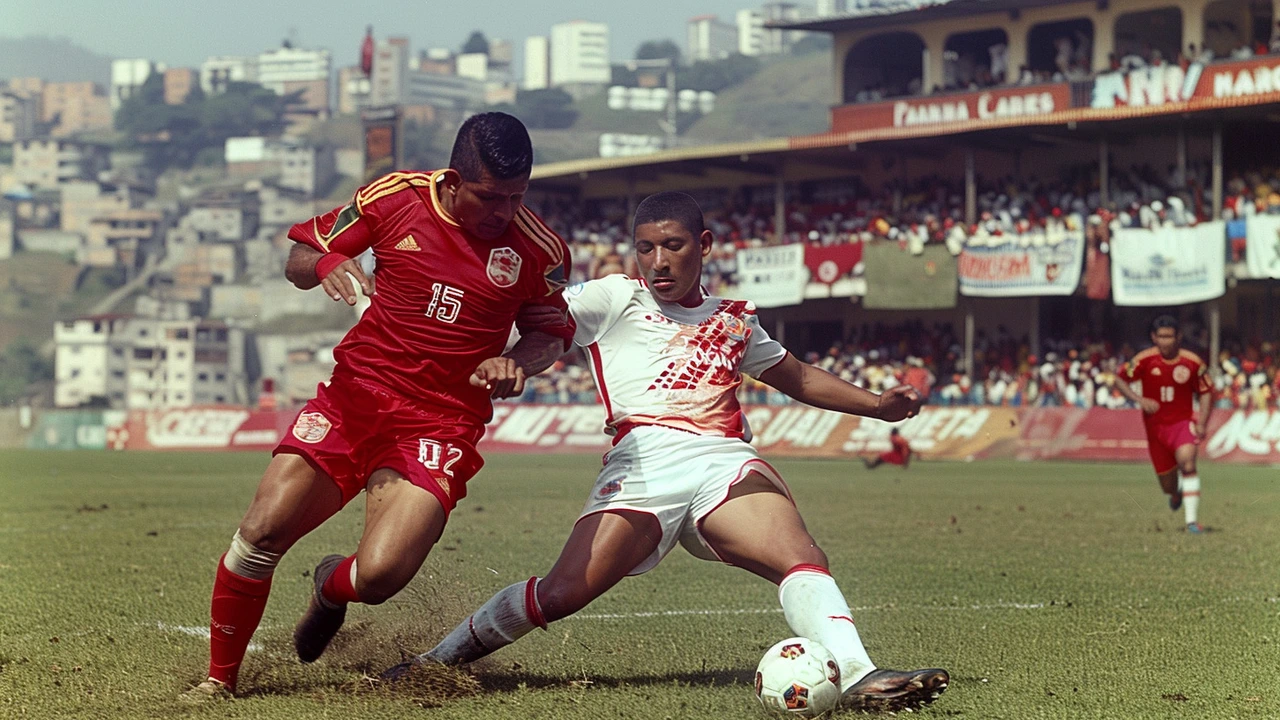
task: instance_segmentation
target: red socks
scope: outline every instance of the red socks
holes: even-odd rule
[[[271,578],[256,580],[242,577],[228,570],[223,563],[225,555],[219,559],[212,596],[211,608],[209,677],[219,681],[234,690],[239,670],[249,642],[260,622],[270,592]]]
[[[343,560],[334,570],[326,580],[321,589],[321,595],[328,602],[338,606],[360,601],[351,578],[351,569],[356,560],[356,556],[352,555]]]

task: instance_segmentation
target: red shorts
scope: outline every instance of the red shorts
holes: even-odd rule
[[[905,454],[896,450],[895,450],[879,454],[879,460],[884,463],[892,464],[902,466],[906,464],[906,458]]]
[[[434,413],[413,402],[374,385],[357,380],[334,380],[328,385],[319,385],[316,398],[304,405],[291,429],[272,454],[295,453],[332,478],[341,491],[344,505],[365,489],[371,473],[385,467],[436,496],[448,514],[466,494],[466,482],[483,467],[483,460],[475,446],[484,433],[483,423],[449,414]]]
[[[1164,424],[1150,423],[1146,425],[1149,453],[1156,474],[1164,474],[1177,468],[1178,464],[1175,454],[1178,448],[1185,445],[1195,445],[1197,441],[1191,430],[1192,420],[1182,420]]]

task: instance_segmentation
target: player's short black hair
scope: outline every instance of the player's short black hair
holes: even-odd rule
[[[688,194],[676,191],[664,191],[649,196],[640,202],[636,209],[633,224],[633,237],[635,229],[641,225],[666,220],[674,220],[686,228],[696,240],[705,230],[703,214],[697,202]]]
[[[459,129],[452,150],[449,167],[458,172],[464,181],[478,182],[486,171],[495,179],[504,180],[528,177],[533,163],[533,152],[530,138],[524,124],[514,116],[500,112],[489,112],[470,116]]]
[[[1176,333],[1180,332],[1180,328],[1178,320],[1170,314],[1163,314],[1154,318],[1151,322],[1149,332],[1154,335],[1159,329],[1166,328],[1173,328]]]

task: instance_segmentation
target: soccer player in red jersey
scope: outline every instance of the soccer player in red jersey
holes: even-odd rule
[[[900,466],[904,468],[908,468],[913,452],[907,440],[902,435],[896,427],[890,431],[890,441],[892,445],[890,450],[881,454],[875,458],[863,458],[864,463],[868,469],[874,469],[886,463]]]
[[[1142,409],[1151,460],[1163,491],[1169,495],[1170,509],[1185,508],[1186,527],[1189,533],[1202,533],[1197,516],[1201,488],[1196,465],[1198,446],[1205,437],[1212,408],[1213,388],[1207,374],[1207,367],[1198,355],[1181,347],[1182,336],[1176,319],[1168,315],[1162,315],[1152,320],[1150,336],[1154,346],[1137,354],[1121,368],[1117,390]],[[1199,415],[1193,414],[1193,398],[1199,396]],[[1138,395],[1131,386],[1132,382],[1141,382],[1142,394]]]
[[[295,650],[304,662],[317,660],[342,624],[348,602],[382,603],[402,589],[417,572],[483,461],[475,446],[492,414],[491,399],[521,394],[526,377],[547,368],[565,349],[572,332],[565,319],[566,245],[522,204],[533,160],[529,135],[518,119],[502,113],[486,113],[469,118],[458,131],[448,170],[391,173],[359,190],[350,204],[294,226],[286,276],[301,289],[321,286],[333,300],[357,301],[348,274],[372,296],[372,304],[335,350],[336,366],[329,384],[320,386],[277,449],[216,573],[211,610],[211,656],[207,679],[183,695],[190,702],[233,694],[246,647],[261,618],[276,565],[288,548],[366,490],[365,529],[355,554],[326,556],[314,571],[314,593],[294,635]],[[376,259],[376,288],[352,259],[371,247]],[[516,322],[520,309],[540,305],[551,323]],[[520,325],[522,339],[504,355],[513,321]]]

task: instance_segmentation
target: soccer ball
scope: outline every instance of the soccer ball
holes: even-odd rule
[[[816,717],[836,709],[840,696],[840,668],[831,652],[819,643],[806,638],[794,637],[779,642],[767,651],[757,667],[754,689],[757,697],[769,713],[805,717]]]

